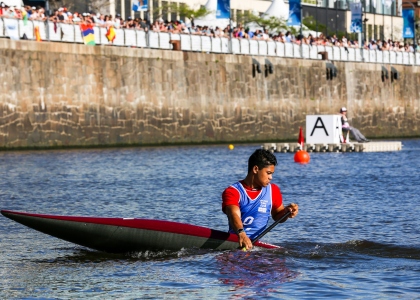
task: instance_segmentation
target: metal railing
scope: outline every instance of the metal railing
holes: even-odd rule
[[[292,43],[246,39],[232,39],[230,52],[229,39],[224,37],[213,37],[190,34],[179,34],[129,29],[115,29],[116,37],[112,44],[106,37],[107,28],[94,26],[95,41],[97,45],[108,45],[145,48],[172,49],[172,40],[180,40],[181,50],[186,51],[248,55],[255,56],[270,56],[319,60],[323,58],[320,52],[327,52],[329,60],[336,61],[368,62],[372,63],[404,65],[420,65],[420,53],[414,53],[394,51],[386,51],[330,46],[320,46],[300,45]],[[41,39],[56,42],[83,43],[82,33],[79,25],[28,20],[25,25],[24,20],[0,18],[0,37],[7,37],[6,25],[17,28],[19,37],[25,35],[28,40],[35,40],[34,28],[38,25]]]

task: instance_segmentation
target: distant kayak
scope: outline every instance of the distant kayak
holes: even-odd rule
[[[149,250],[179,250],[183,248],[194,248],[224,250],[238,249],[238,240],[236,235],[225,232],[204,227],[170,221],[130,218],[112,218],[77,216],[67,216],[38,214],[5,210],[0,211],[6,217],[33,229],[69,242],[100,251],[115,253],[122,253]],[[279,248],[279,246],[269,244],[258,241],[255,246],[268,249]]]

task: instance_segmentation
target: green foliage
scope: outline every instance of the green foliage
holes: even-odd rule
[[[326,32],[326,27],[325,25],[318,22],[318,24],[312,15],[307,17],[303,18],[302,22],[308,29],[317,32]]]
[[[175,13],[181,16],[184,16],[188,18],[200,18],[210,14],[210,11],[205,8],[204,6],[200,6],[200,8],[196,9],[191,8],[191,7],[186,4],[178,5],[177,3],[171,2],[172,3],[165,4],[156,8],[154,8],[154,11],[158,11],[160,12],[164,11],[166,12]]]
[[[272,16],[262,15],[261,16],[252,14],[252,13],[247,12],[243,14],[237,14],[236,20],[238,24],[244,24],[246,28],[248,25],[255,24],[260,27],[261,27],[265,30],[266,29],[270,32],[290,31],[292,34],[296,34],[299,31],[294,27],[288,26],[286,20]]]

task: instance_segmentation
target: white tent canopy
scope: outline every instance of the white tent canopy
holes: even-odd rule
[[[211,12],[209,14],[205,16],[200,18],[194,19],[194,23],[195,25],[206,26],[212,26],[213,28],[218,27],[224,29],[228,24],[229,26],[229,19],[217,19],[216,16],[217,4],[217,0],[208,0],[208,1],[205,6],[206,9]]]
[[[273,0],[272,3],[264,14],[265,16],[269,17],[273,16],[286,21],[289,17],[289,6],[285,4],[283,0]]]
[[[263,13],[263,18],[267,18],[274,17],[287,21],[287,20],[289,16],[289,6],[285,4],[283,0],[273,0],[271,4],[264,14]],[[250,28],[251,31],[259,30],[262,30],[263,28],[255,23],[251,23],[246,26]]]
[[[283,0],[273,0],[272,3],[263,15],[264,18],[275,17],[283,20],[287,22],[287,21],[289,17],[289,5],[286,5]],[[317,32],[309,30],[304,24],[302,28],[302,34],[305,36],[309,36],[307,35],[312,34],[313,36],[317,36]],[[261,30],[262,28],[256,24],[250,24],[248,27],[253,31],[259,29]],[[300,26],[291,26],[294,27],[299,33],[300,27]]]
[[[194,20],[195,25],[206,26],[211,26],[214,28],[217,26],[222,29],[226,27],[229,23],[229,19],[217,19],[216,16],[217,4],[217,0],[208,0],[205,6],[210,13],[204,17],[198,18]],[[269,7],[263,15],[264,17],[268,18],[273,16],[280,19],[287,21],[289,17],[289,5],[282,0],[273,0]],[[306,37],[309,34],[316,36],[316,32],[308,30],[307,26],[303,26],[303,33]],[[258,29],[262,29],[259,25],[252,23],[247,25],[252,32]],[[295,27],[299,32],[300,26]]]

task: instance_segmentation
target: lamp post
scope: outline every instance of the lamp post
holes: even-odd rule
[[[326,31],[325,35],[327,38],[328,34],[328,12],[329,4],[329,0],[326,0]]]
[[[395,12],[394,7],[394,2],[392,2],[391,7],[391,38],[392,42],[394,40],[393,33],[393,21]]]
[[[45,2],[45,6],[46,16],[48,17],[50,16],[50,12],[49,1],[47,0]]]
[[[382,26],[381,39],[384,40],[385,40],[385,25],[384,16],[385,14],[384,10],[385,6],[384,5],[384,1],[382,1],[382,17],[383,15],[382,22],[383,25]]]
[[[229,33],[228,31],[229,35],[229,53],[233,54],[232,43],[232,37],[233,39],[232,31],[233,33],[232,26],[232,20],[230,16],[229,21]]]
[[[302,5],[302,1],[299,1],[300,9],[300,33],[301,45],[302,43],[302,36],[303,38],[302,31],[303,22],[302,15],[302,9],[303,9]]]
[[[366,42],[367,41],[366,30],[367,32],[366,25],[367,27],[366,22],[367,24],[368,20],[365,16],[364,19],[362,16],[363,20],[362,19],[363,24],[364,24],[362,29],[363,33],[363,40],[364,38],[363,42]]]
[[[47,22],[46,31],[46,37],[48,42],[50,39],[49,23],[48,25],[50,14],[51,16],[49,2],[48,0],[45,0],[45,14],[47,18],[46,17]]]
[[[315,20],[316,18],[315,22],[316,20],[316,37],[318,37],[318,19],[317,21],[318,15],[318,0],[316,0],[316,15]]]
[[[335,33],[338,40],[338,27],[337,29],[338,25],[338,6],[339,0],[336,0],[335,3]]]
[[[362,24],[363,22],[362,28],[361,39],[363,39],[360,44],[360,46],[362,49],[364,45],[363,45],[366,40],[366,34],[367,28],[366,24],[368,20],[366,17],[366,0],[361,0],[362,6]]]
[[[360,52],[362,60],[364,61],[364,59],[365,59],[363,54],[364,42],[366,39],[366,24],[368,20],[365,15],[366,11],[366,4],[365,0],[362,0],[362,21],[363,25],[362,26],[362,31],[359,35],[359,40]],[[363,41],[362,38],[362,34],[363,36]]]

